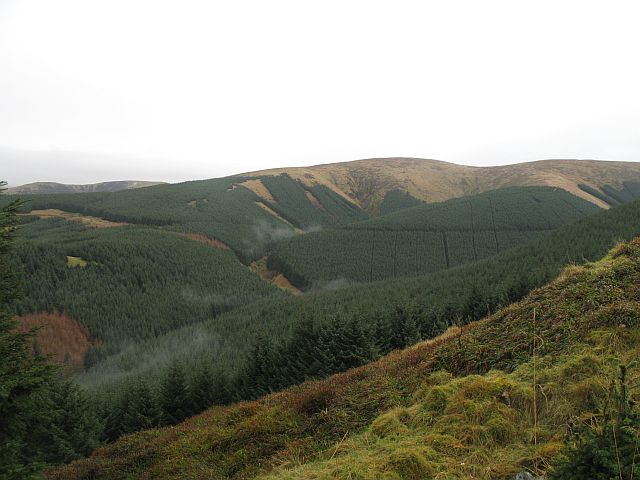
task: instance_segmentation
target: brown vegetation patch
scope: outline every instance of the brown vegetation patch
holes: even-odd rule
[[[300,295],[303,293],[297,288],[281,273],[271,270],[267,266],[267,257],[262,257],[262,258],[251,263],[250,266],[251,271],[257,274],[263,279],[272,283],[282,289],[288,291],[294,295]]]
[[[314,206],[320,210],[325,211],[327,210],[324,207],[320,202],[310,191],[306,190],[305,189],[305,194],[307,198]]]
[[[212,247],[221,249],[226,250],[231,250],[231,248],[220,240],[200,234],[192,233],[181,233],[180,236],[199,242],[203,243]]]
[[[640,181],[640,162],[620,162],[581,160],[548,160],[493,167],[472,167],[434,160],[411,158],[380,158],[305,167],[281,168],[250,173],[245,175],[264,175],[274,176],[286,174],[308,186],[323,185],[369,212],[376,213],[387,192],[397,189],[410,193],[414,197],[427,202],[438,202],[504,187],[521,186],[548,186],[561,188],[604,208],[609,207],[606,203],[579,188],[579,184],[585,184],[597,189],[604,185],[610,185],[617,188],[621,187],[624,181]]]
[[[275,202],[275,200],[270,192],[267,187],[263,184],[261,180],[257,179],[251,179],[238,184],[250,190],[263,199],[270,202]]]
[[[33,347],[34,353],[40,353],[44,355],[51,355],[52,362],[64,365],[74,370],[81,370],[84,365],[84,359],[87,352],[96,342],[92,341],[88,330],[67,314],[56,312],[51,313],[44,312],[29,314],[17,317],[18,324],[17,331],[26,332],[33,328],[40,327],[33,339]]]
[[[58,217],[66,220],[79,222],[86,226],[93,228],[106,228],[119,227],[127,225],[129,224],[125,222],[113,222],[98,217],[88,216],[77,213],[66,212],[58,209],[48,209],[44,210],[33,210],[28,214],[40,218],[47,218]]]

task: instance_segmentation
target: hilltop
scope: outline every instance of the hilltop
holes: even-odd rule
[[[36,182],[14,187],[8,188],[6,193],[13,195],[23,195],[69,193],[108,192],[115,192],[125,190],[141,188],[162,184],[166,182],[136,181],[111,181],[92,184],[65,184],[53,182]]]
[[[462,329],[452,328],[440,337],[391,354],[374,363],[319,381],[310,382],[255,401],[213,408],[173,428],[157,429],[126,436],[113,444],[96,450],[91,457],[49,472],[49,479],[164,478],[429,478],[441,471],[456,479],[507,479],[524,470],[542,474],[560,453],[568,424],[596,413],[616,370],[612,359],[627,362],[640,355],[640,238],[614,248],[602,261],[566,269],[557,280],[532,292],[521,301]],[[637,371],[630,380],[634,399],[640,394]]]
[[[625,182],[640,182],[640,163],[585,160],[546,160],[493,167],[472,167],[437,160],[410,158],[376,158],[307,167],[278,168],[248,173],[247,176],[273,176],[285,174],[309,186],[324,185],[370,213],[377,213],[387,194],[397,190],[409,193],[414,198],[428,202],[437,202],[479,193],[503,187],[518,186],[545,186],[558,187],[592,202],[605,209],[616,202],[616,192],[625,191]],[[640,190],[636,185],[632,187],[638,196]]]

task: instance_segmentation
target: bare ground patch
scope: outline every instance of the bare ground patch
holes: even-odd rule
[[[238,184],[252,191],[261,198],[270,202],[276,202],[271,193],[265,185],[258,179],[252,179]]]
[[[221,249],[226,250],[231,250],[231,248],[220,240],[200,234],[192,233],[180,233],[179,235],[186,238],[199,242],[203,243],[212,247]]]
[[[268,269],[267,264],[267,257],[263,257],[258,260],[251,263],[249,267],[253,272],[257,274],[263,279],[271,283],[284,290],[288,291],[294,295],[302,295],[302,292],[297,288],[281,273]]]
[[[305,189],[305,194],[308,200],[317,208],[322,211],[327,211],[324,207],[320,202],[310,191],[306,190]]]
[[[33,210],[28,214],[40,218],[52,218],[56,217],[65,219],[66,220],[78,222],[89,227],[96,228],[108,228],[119,227],[129,225],[129,223],[123,222],[113,222],[97,217],[89,216],[76,213],[67,212],[56,209],[48,209],[44,210]]]

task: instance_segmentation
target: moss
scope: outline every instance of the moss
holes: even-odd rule
[[[371,431],[380,438],[384,438],[393,435],[400,435],[407,432],[408,428],[406,424],[412,418],[406,408],[396,408],[380,416],[373,421],[371,425]]]
[[[416,402],[423,402],[430,389],[434,386],[441,385],[448,382],[453,378],[452,374],[445,370],[439,370],[427,376],[420,386],[413,395],[413,400]]]
[[[429,461],[425,456],[425,450],[409,449],[399,449],[390,455],[386,463],[385,468],[398,475],[401,480],[423,480],[428,478],[435,473],[437,465]]]

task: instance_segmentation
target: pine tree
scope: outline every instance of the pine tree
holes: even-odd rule
[[[162,411],[162,420],[164,425],[172,425],[178,423],[188,417],[191,413],[190,397],[187,383],[183,367],[180,363],[174,362],[169,367],[161,384],[159,398]]]

